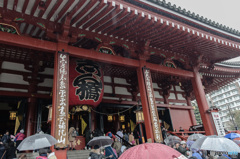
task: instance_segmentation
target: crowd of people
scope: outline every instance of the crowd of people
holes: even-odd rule
[[[25,138],[24,130],[22,129],[15,135],[11,135],[8,130],[5,133],[1,138],[0,141],[0,159],[16,159],[17,157],[17,153],[21,153],[17,150],[17,148]],[[38,150],[39,156],[35,159],[57,159],[54,152],[50,152],[52,151],[48,148],[46,149],[40,149]],[[27,159],[27,156],[24,154],[19,154],[18,159]],[[40,131],[39,130],[38,134],[42,134],[44,132]]]
[[[116,159],[120,157],[127,149],[132,147],[133,146],[143,143],[140,136],[138,131],[134,130],[136,131],[128,133],[126,131],[118,130],[115,135],[110,131],[108,131],[105,135],[105,136],[109,136],[114,141],[111,146],[111,147],[113,154],[106,153],[106,147],[104,148],[105,147],[94,146],[89,155],[89,159],[99,159],[103,158]],[[222,158],[231,159],[227,154],[217,155],[212,154],[210,151],[203,151],[192,149],[191,151],[190,149],[187,145],[186,141],[180,141],[170,145],[168,145],[183,155],[187,158],[192,159],[215,159]],[[168,137],[170,135],[164,127],[163,126],[162,131],[163,139]],[[184,132],[184,131],[180,126],[179,132]],[[189,131],[194,131],[193,129],[189,129]],[[162,144],[167,144],[163,142]]]
[[[9,131],[7,130],[3,136],[2,137],[0,141],[0,153],[1,159],[11,159],[16,158],[16,147],[23,141],[25,137],[24,130],[20,130],[19,134],[18,132],[14,137],[14,135],[10,135]]]
[[[100,158],[116,159],[120,157],[127,149],[140,144],[145,143],[137,129],[131,132],[124,131],[120,129],[114,134],[109,130],[105,135],[101,130],[97,129],[91,132],[88,128],[85,132],[85,138],[87,144],[93,137],[102,136],[107,136],[111,138],[113,143],[109,145],[102,147],[98,145],[92,146],[86,146],[85,149],[91,150],[89,155],[89,159],[102,159]],[[17,158],[16,152],[18,152],[16,149],[25,138],[24,130],[20,130],[16,135],[10,135],[8,130],[3,136],[0,141],[0,153],[1,159],[13,159]],[[215,156],[208,151],[201,151],[193,149],[190,150],[185,141],[173,142],[172,145],[168,145],[186,157],[190,159],[218,159],[219,156]],[[38,150],[39,156],[35,159],[56,159],[55,154],[49,149],[42,149]],[[78,130],[73,127],[70,127],[69,132],[69,150],[75,150],[74,140],[78,135]],[[166,129],[162,126],[162,133],[163,139],[167,138],[170,135]],[[26,155],[20,155],[18,158],[22,159],[26,159]],[[180,126],[179,132],[185,132]],[[224,154],[223,156],[226,158],[231,158]],[[161,144],[165,144],[164,142]],[[38,132],[41,133],[43,132]]]
[[[115,159],[119,158],[124,151],[133,146],[139,144],[139,142],[140,136],[138,131],[136,129],[135,131],[130,133],[130,134],[123,130],[119,129],[115,135],[110,131],[109,131],[105,134],[102,135],[108,136],[113,140],[113,143],[110,145],[104,147],[100,147],[97,145],[94,146],[89,155],[89,158],[92,159],[99,159],[104,158]],[[102,134],[94,134],[96,135],[100,135]],[[92,136],[96,137],[94,135]],[[141,140],[140,141],[141,143]]]

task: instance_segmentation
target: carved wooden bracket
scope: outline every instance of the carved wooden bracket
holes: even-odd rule
[[[126,78],[127,83],[131,84],[131,86],[127,88],[128,92],[132,94],[132,99],[133,101],[137,101],[137,95],[139,92],[138,82],[136,81],[138,81],[137,78],[133,78],[133,79],[128,78],[127,80]]]
[[[193,89],[192,83],[187,81],[180,84],[182,85],[180,86],[183,91],[184,89],[184,93],[182,93],[182,96],[187,99],[187,98],[192,97]]]

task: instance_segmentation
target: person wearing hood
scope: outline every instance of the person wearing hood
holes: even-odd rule
[[[18,147],[22,141],[23,141],[25,137],[24,131],[22,128],[18,134],[17,132],[17,136],[16,134],[14,141],[16,142],[16,147]],[[18,152],[19,152],[19,151],[18,150]]]
[[[112,157],[112,155],[111,155],[107,157],[105,157],[103,153],[100,151],[100,147],[97,145],[95,145],[93,149],[91,151],[89,155],[89,158],[92,159],[102,159],[106,158],[107,159]]]

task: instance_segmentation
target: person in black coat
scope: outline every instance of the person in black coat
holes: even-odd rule
[[[139,140],[140,136],[138,131],[135,129],[133,133],[134,138],[136,145],[139,145]]]
[[[14,142],[10,141],[8,144],[7,150],[6,153],[6,157],[7,159],[11,159],[16,158],[16,147],[14,146]]]
[[[6,150],[4,145],[1,141],[0,144],[0,158],[2,159],[6,159]]]
[[[1,141],[3,144],[11,142],[10,141],[9,131],[6,131],[6,132],[2,138]]]

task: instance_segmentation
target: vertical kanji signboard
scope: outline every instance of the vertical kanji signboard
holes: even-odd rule
[[[154,90],[153,92],[152,82],[151,73],[149,69],[145,68],[143,68],[143,72],[144,76],[146,90],[147,92],[148,102],[149,110],[151,117],[151,122],[153,130],[154,138],[155,141],[159,143],[163,141],[162,138],[162,133],[160,127],[159,118],[157,109],[155,101]]]
[[[214,122],[218,137],[219,136],[225,136],[225,131],[223,127],[222,122],[220,118],[220,116],[218,112],[211,112],[212,117]]]
[[[57,148],[66,148],[68,145],[68,98],[69,94],[68,90],[69,82],[69,57],[68,53],[62,52],[58,52],[58,65],[57,84],[56,104],[55,119],[56,123],[55,128],[55,138],[56,138],[58,142],[55,146]]]

